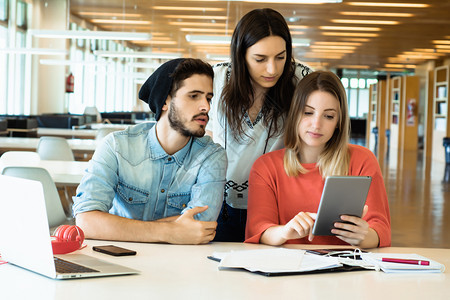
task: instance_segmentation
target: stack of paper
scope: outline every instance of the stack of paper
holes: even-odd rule
[[[439,273],[444,272],[445,266],[437,262],[416,254],[372,253],[362,253],[361,256],[364,261],[368,264],[373,265],[375,269],[383,271],[387,273],[404,273],[408,272],[419,273]],[[404,261],[409,261],[414,260],[422,262],[425,262],[429,265],[425,265],[410,263],[401,263],[402,259]],[[400,262],[387,262],[383,261],[383,258],[387,258],[399,261]]]
[[[220,260],[219,269],[223,269],[236,268],[245,269],[251,272],[260,272],[268,274],[299,273],[319,270],[330,269],[342,266],[335,257],[325,257],[312,254],[308,254],[303,250],[278,248],[266,249],[235,251],[224,253],[214,253],[213,257]]]

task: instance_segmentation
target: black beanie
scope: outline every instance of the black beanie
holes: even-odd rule
[[[155,118],[157,122],[161,115],[162,109],[169,94],[172,87],[172,77],[170,76],[181,62],[185,60],[184,58],[177,58],[164,63],[157,69],[151,75],[142,86],[139,92],[139,99],[140,99],[149,104],[151,111],[155,113]]]

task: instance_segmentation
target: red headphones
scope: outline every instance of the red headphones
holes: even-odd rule
[[[81,248],[84,240],[84,233],[80,227],[73,225],[60,225],[54,232],[52,238],[52,246],[54,254],[64,254],[72,252]]]

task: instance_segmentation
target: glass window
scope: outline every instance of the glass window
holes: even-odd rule
[[[357,90],[358,89],[351,89],[350,92],[348,101],[349,103],[349,113],[350,117],[357,117],[357,112],[358,100],[357,95],[358,97]]]
[[[0,72],[0,99],[7,99],[7,93],[8,89],[7,80],[7,72]],[[7,35],[8,31],[6,27],[2,26],[0,26],[0,48],[6,48]],[[3,54],[0,54],[0,70],[8,70],[8,65],[7,56],[9,56],[5,53],[1,53]],[[7,112],[7,101],[2,100],[0,106],[0,114],[6,114]]]
[[[356,78],[351,78],[350,81],[350,86],[353,90],[354,89],[358,88],[358,79]]]
[[[27,17],[27,10],[26,12],[27,7],[26,3],[20,1],[18,2],[17,3],[17,14],[16,23],[18,27],[23,28],[25,29],[27,26],[27,20],[26,15]]]
[[[358,82],[358,86],[360,89],[364,89],[366,86],[365,87],[366,80],[364,78],[360,78]]]
[[[12,113],[15,114],[25,114],[24,107],[24,95],[25,87],[24,83],[25,79],[25,54],[15,54],[15,65],[14,84],[14,91],[10,90],[10,96],[9,98],[10,106],[14,107]],[[25,46],[25,34],[20,31],[16,31],[16,47],[21,48]],[[11,110],[9,109],[9,110],[11,114]]]
[[[344,87],[344,88],[348,88],[348,82],[349,84],[348,79],[349,78],[342,78],[341,81]]]
[[[361,89],[359,90],[358,105],[358,117],[362,118],[366,118],[369,108],[369,89]]]
[[[6,0],[0,0],[0,21],[7,21],[8,17],[8,1]]]

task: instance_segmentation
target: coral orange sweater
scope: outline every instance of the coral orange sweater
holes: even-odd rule
[[[255,161],[250,173],[249,186],[248,212],[245,243],[259,243],[262,233],[269,227],[286,224],[297,214],[301,211],[308,212],[317,212],[324,184],[324,180],[321,176],[316,164],[302,164],[310,172],[293,177],[288,177],[284,169],[283,160],[285,149],[281,149],[264,155]],[[390,216],[387,196],[380,168],[374,154],[368,149],[361,146],[349,144],[350,158],[349,176],[372,176],[372,181],[366,201],[369,209],[364,218],[368,223],[378,234],[380,247],[390,246],[391,242]],[[305,238],[287,241],[287,243],[316,244],[348,244],[333,236],[316,236],[311,243]]]

